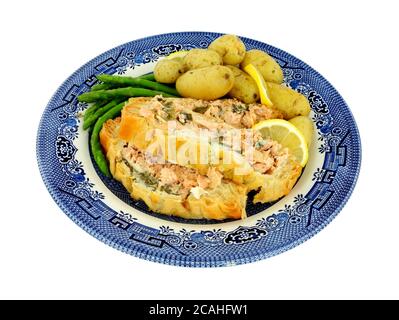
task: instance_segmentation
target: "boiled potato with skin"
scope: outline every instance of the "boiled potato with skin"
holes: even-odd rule
[[[180,77],[178,79],[176,83],[176,88],[179,94],[183,97],[188,97],[197,99],[212,100],[222,97],[228,93],[232,88],[234,84],[234,76],[232,71],[228,68],[224,66],[212,66],[204,68],[195,69],[188,71]]]
[[[208,49],[216,51],[220,55],[222,59],[224,64],[231,65],[236,65],[240,63],[244,58],[246,51],[245,45],[240,38],[234,35],[224,35],[217,38],[209,45]]]
[[[259,92],[258,87],[256,83],[251,76],[234,66],[226,66],[233,72],[235,79],[233,87],[229,92],[228,95],[233,98],[243,101],[245,103],[252,103],[256,102],[259,98]]]
[[[154,69],[154,76],[156,81],[162,83],[175,83],[178,78],[185,72],[185,69],[183,61],[181,58],[175,58],[173,59],[164,59],[157,62]]]
[[[191,49],[184,58],[183,61],[187,70],[197,69],[214,65],[220,65],[222,64],[222,60],[220,56],[214,51],[205,49]]]
[[[272,102],[274,107],[282,112],[285,120],[286,118],[287,120],[300,115],[307,116],[310,111],[310,105],[306,97],[294,90],[283,85],[270,82],[266,82],[267,87],[269,96]]]
[[[274,59],[264,51],[254,49],[246,52],[245,56],[243,60],[240,65],[241,69],[243,69],[249,64],[253,64],[260,72],[265,80],[265,81],[270,82],[281,84],[284,78],[282,70],[280,66],[275,59]]]
[[[311,143],[314,131],[314,126],[312,120],[305,116],[298,116],[289,120],[303,135],[305,138],[306,142],[308,146],[309,147]]]

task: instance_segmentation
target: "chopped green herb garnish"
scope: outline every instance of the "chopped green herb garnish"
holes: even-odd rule
[[[128,166],[132,174],[137,178],[141,180],[145,184],[155,190],[157,188],[158,184],[158,180],[154,177],[148,172],[141,172],[135,169],[126,159],[122,159],[123,163],[127,166]]]
[[[160,188],[160,190],[169,194],[178,195],[178,193],[174,192],[171,185],[162,185]]]
[[[234,104],[232,107],[232,111],[235,113],[242,113],[248,110],[248,106],[244,104]]]
[[[141,172],[143,173],[139,173],[140,178],[146,185],[155,189],[158,185],[158,180],[154,177],[148,172]]]
[[[191,114],[187,113],[181,112],[178,117],[178,121],[183,124],[184,124],[188,121],[192,121],[193,119]]]
[[[163,105],[162,112],[163,110],[166,114],[167,116],[163,119],[168,120],[173,120],[175,118],[174,115],[174,110],[172,101],[166,101]]]
[[[194,112],[201,113],[201,114],[205,113],[208,109],[208,108],[207,106],[203,106],[201,107],[197,107],[193,109]]]
[[[257,141],[255,144],[255,148],[259,149],[265,145],[266,143],[266,141],[264,140],[259,140],[261,141]]]
[[[167,100],[164,104],[164,106],[168,108],[172,108],[173,106],[173,102],[169,100]]]

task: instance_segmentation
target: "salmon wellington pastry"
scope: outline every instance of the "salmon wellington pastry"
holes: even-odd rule
[[[143,200],[152,211],[168,215],[172,215],[188,219],[212,219],[217,220],[246,218],[245,209],[248,191],[256,191],[254,201],[263,203],[277,200],[290,192],[300,175],[302,168],[296,158],[287,148],[270,138],[265,138],[258,132],[249,129],[255,124],[265,120],[283,118],[282,112],[258,103],[246,104],[235,99],[226,99],[209,101],[186,98],[165,98],[161,96],[132,98],[124,105],[120,117],[106,121],[100,132],[100,142],[108,160],[110,172],[115,179],[121,182],[135,200]]]

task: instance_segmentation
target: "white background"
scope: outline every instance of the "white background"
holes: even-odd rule
[[[354,298],[399,298],[399,226],[398,123],[399,93],[398,66],[398,1],[272,1],[176,1],[172,0],[130,1],[14,1],[0,2],[1,63],[0,76],[1,134],[0,215],[0,298],[62,298],[197,299]],[[106,50],[125,42],[159,33],[188,30],[225,32],[250,37],[282,48],[308,63],[326,77],[344,97],[355,115],[363,143],[362,171],[356,188],[348,203],[338,216],[326,229],[304,244],[277,257],[247,265],[218,269],[190,269],[167,266],[141,260],[116,251],[88,235],[67,218],[52,200],[41,179],[36,162],[35,147],[36,133],[42,111],[57,88],[72,72],[90,59]]]

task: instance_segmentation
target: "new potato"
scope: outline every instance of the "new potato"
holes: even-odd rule
[[[208,49],[216,51],[222,58],[224,64],[233,65],[239,64],[244,58],[246,51],[245,45],[240,38],[234,35],[224,35],[214,40],[209,46]]]
[[[245,103],[252,103],[256,102],[259,98],[259,91],[256,82],[252,78],[252,77],[238,68],[234,66],[226,66],[233,72],[235,79],[233,87],[229,92],[228,95],[233,98],[237,98]]]
[[[179,94],[183,97],[187,97],[199,99],[210,100],[217,99],[227,94],[232,88],[234,84],[234,74],[228,67],[222,66],[211,66],[203,68],[191,70],[179,77],[176,83],[176,88]]]
[[[257,49],[253,49],[246,52],[245,56],[243,60],[240,65],[241,69],[242,69],[249,64],[253,64],[261,73],[265,81],[281,84],[283,81],[283,73],[281,68],[277,62],[269,55],[265,52]]]
[[[156,81],[162,83],[175,83],[178,78],[185,72],[185,69],[183,61],[181,58],[176,58],[174,59],[164,59],[157,62],[154,69],[154,76]]]
[[[309,147],[311,143],[314,130],[314,128],[312,120],[305,116],[298,116],[289,120],[303,135],[304,136],[308,146]]]
[[[284,116],[284,119],[290,119],[297,116],[307,116],[310,112],[310,106],[308,101],[306,97],[294,90],[283,85],[270,82],[266,82],[267,87],[269,96],[272,102],[274,107],[282,112]]]
[[[187,53],[183,59],[183,61],[187,70],[197,69],[214,65],[220,65],[222,64],[222,60],[220,56],[215,51],[204,49],[192,49]]]

